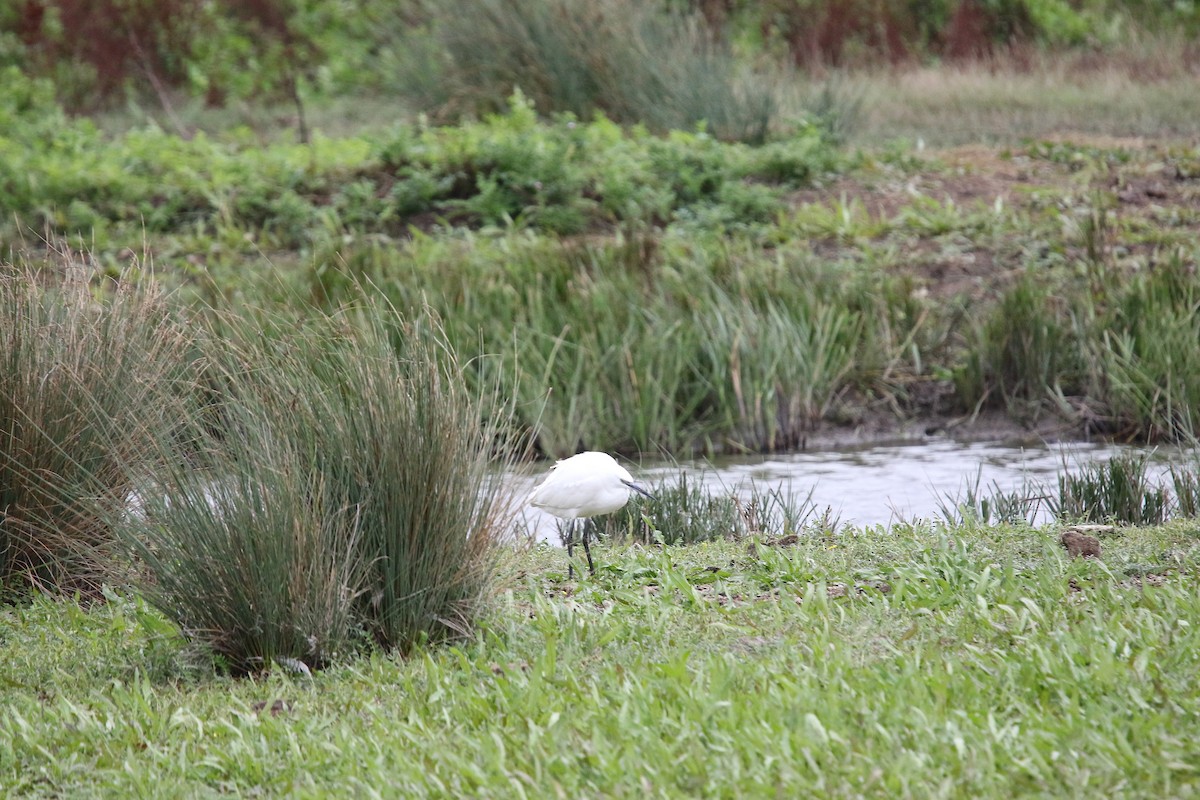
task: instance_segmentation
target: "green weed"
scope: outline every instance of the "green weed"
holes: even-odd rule
[[[0,669],[6,699],[0,715],[0,781],[16,794],[257,793],[282,796],[387,786],[407,795],[583,794],[600,796],[687,795],[860,794],[867,797],[925,796],[953,789],[978,797],[1010,797],[1013,792],[1069,794],[1084,783],[1101,791],[1147,797],[1185,795],[1192,782],[1189,753],[1196,734],[1194,660],[1200,637],[1189,622],[1200,613],[1193,579],[1199,553],[1194,524],[1128,529],[1106,539],[1103,560],[1067,558],[1054,535],[1008,526],[896,526],[892,531],[846,530],[777,547],[725,542],[658,548],[607,548],[596,581],[563,582],[562,551],[548,547],[524,555],[523,570],[491,604],[475,637],[452,647],[420,648],[408,660],[373,655],[343,659],[303,682],[282,674],[245,682],[200,673],[181,681],[148,668],[174,652],[153,652],[155,616],[140,616],[136,600],[82,609],[69,599],[0,614]]]

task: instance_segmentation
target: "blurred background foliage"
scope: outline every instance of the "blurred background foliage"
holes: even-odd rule
[[[747,129],[726,131],[735,138],[755,138],[769,109],[769,94],[746,74],[748,66],[782,63],[807,70],[886,63],[929,63],[949,59],[978,58],[1017,48],[1106,48],[1149,35],[1195,37],[1200,30],[1200,3],[1192,0],[669,0],[660,3],[620,0],[243,0],[6,0],[0,4],[0,66],[15,66],[31,77],[50,79],[68,110],[85,113],[137,101],[159,102],[168,111],[182,94],[217,108],[237,100],[275,100],[296,104],[303,124],[303,103],[310,99],[366,92],[403,95],[419,110],[449,116],[498,110],[517,83],[542,112],[567,111],[582,115],[598,108],[617,121],[639,121],[666,128],[697,117],[697,107],[731,106],[752,116]]]

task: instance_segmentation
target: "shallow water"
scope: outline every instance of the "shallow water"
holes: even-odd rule
[[[747,492],[751,484],[761,488],[782,488],[802,500],[809,492],[819,512],[828,507],[842,525],[871,526],[940,518],[942,505],[951,506],[978,482],[978,493],[985,496],[1001,491],[1013,491],[1032,483],[1054,483],[1058,474],[1077,471],[1087,463],[1105,460],[1132,447],[1109,444],[1073,443],[1039,446],[994,443],[962,443],[947,438],[924,442],[852,449],[808,451],[795,454],[724,458],[711,462],[658,463],[646,461],[639,464],[624,462],[636,478],[652,483],[686,472],[701,478],[712,493]],[[558,543],[556,519],[526,505],[523,512],[526,525],[540,540]],[[1167,472],[1171,463],[1185,457],[1177,448],[1153,450],[1149,474],[1156,479]],[[512,478],[522,499],[541,481],[544,469],[533,477]],[[1043,509],[1038,523],[1049,519]]]

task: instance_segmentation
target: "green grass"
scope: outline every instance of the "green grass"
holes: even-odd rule
[[[1066,519],[1077,519],[1089,522],[1115,521],[1126,524],[1151,525],[1162,523],[1174,507],[1167,489],[1163,486],[1154,484],[1147,474],[1149,455],[1121,455],[1109,459],[1107,463],[1088,464],[1078,475],[1063,475],[1059,477],[1059,494],[1054,509],[1056,516]],[[1185,499],[1180,509],[1186,512],[1188,504]],[[1181,470],[1172,473],[1177,476],[1184,474]]]
[[[527,554],[524,569],[494,601],[474,640],[458,647],[419,650],[403,661],[381,656],[340,661],[308,680],[279,675],[233,682],[198,669],[163,620],[132,598],[82,610],[72,602],[44,600],[0,614],[0,676],[7,700],[0,712],[0,780],[16,796],[236,793],[318,796],[332,792],[416,796],[789,796],[952,797],[1073,796],[1082,791],[1137,797],[1189,796],[1199,779],[1194,753],[1200,697],[1196,690],[1198,533],[1193,524],[1121,530],[1103,539],[1103,560],[1069,560],[1052,531],[1002,527],[848,529],[749,554],[744,543],[657,549],[605,549],[597,580],[564,584],[563,552],[547,547]]]
[[[652,501],[639,497],[622,508],[600,520],[590,520],[600,535],[610,542],[647,545],[686,545],[719,540],[750,540],[753,536],[774,541],[818,525],[831,529],[838,527],[829,510],[820,518],[810,496],[793,497],[788,486],[751,485],[748,491],[714,490],[708,487],[706,474],[681,471],[677,475],[660,479],[652,483],[643,483],[654,497]]]
[[[966,360],[956,376],[957,388],[962,399],[977,408],[987,404],[1005,406],[1016,415],[1046,411],[1065,391],[1075,395],[1080,373],[1078,346],[1073,339],[1071,327],[1062,310],[1063,303],[1045,288],[1036,286],[1031,276],[1024,276],[1018,284],[1001,296],[989,316],[970,329]]]
[[[983,524],[1033,524],[1044,517],[1064,522],[1106,523],[1126,525],[1160,525],[1168,520],[1200,517],[1200,476],[1194,459],[1170,465],[1165,476],[1151,477],[1151,452],[1128,451],[1104,460],[1087,463],[1074,472],[1068,471],[1069,461],[1064,457],[1063,470],[1054,481],[1026,480],[1019,489],[1004,491],[994,482],[989,492],[983,489],[978,475],[959,492],[945,496],[941,504],[941,517],[951,523],[968,522]]]

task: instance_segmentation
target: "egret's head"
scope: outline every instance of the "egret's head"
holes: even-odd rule
[[[634,491],[652,500],[655,499],[653,495],[641,486],[630,480],[621,479],[621,482]]]

